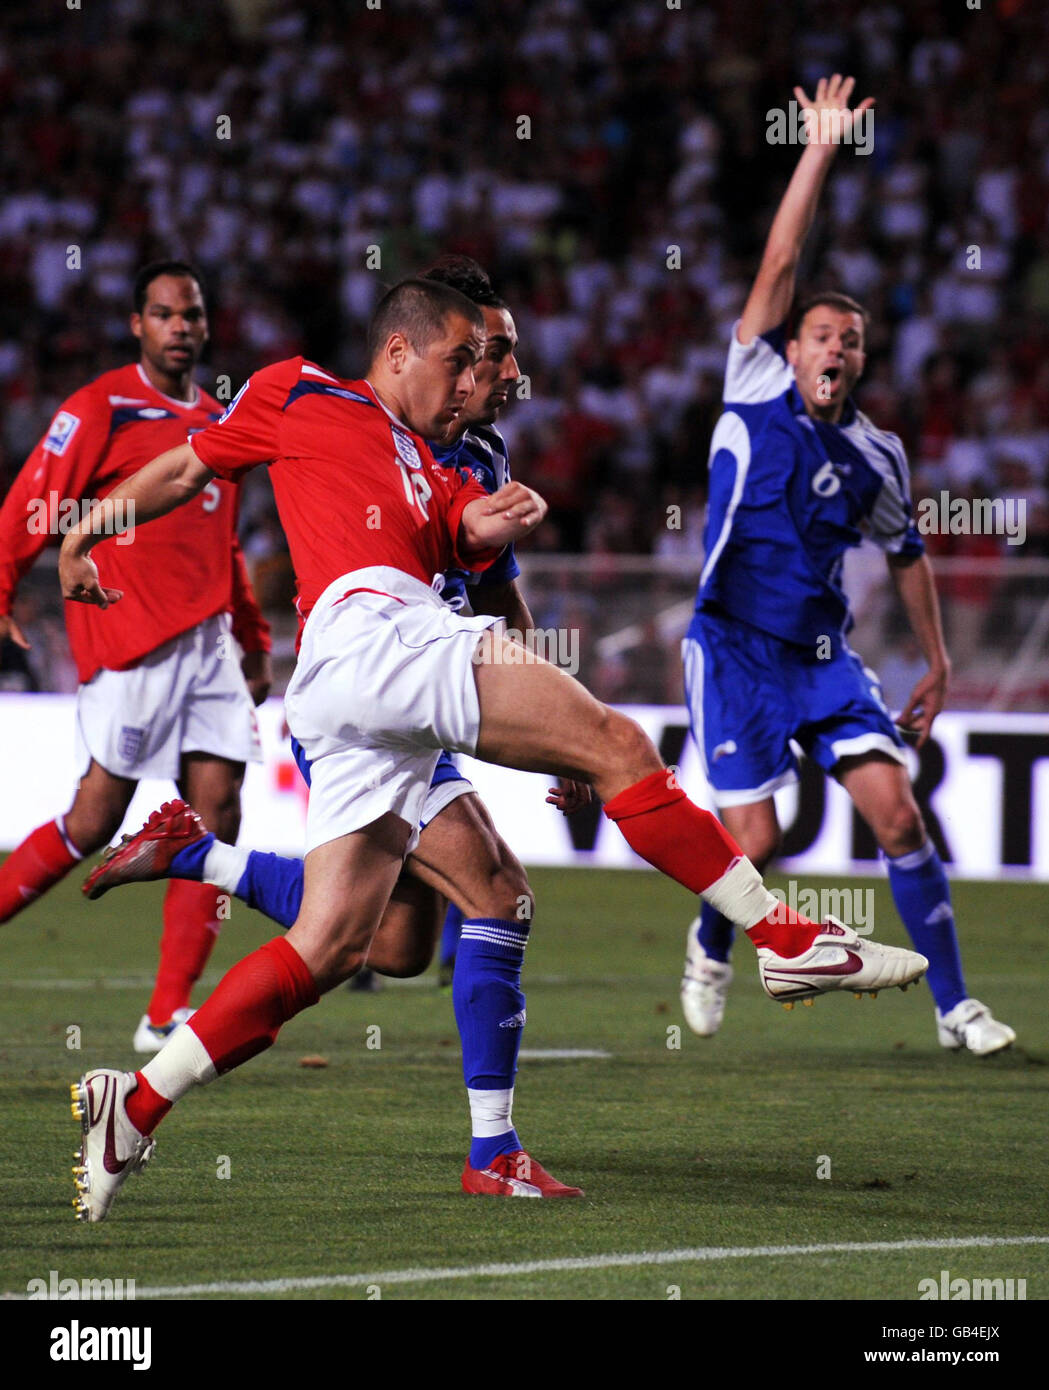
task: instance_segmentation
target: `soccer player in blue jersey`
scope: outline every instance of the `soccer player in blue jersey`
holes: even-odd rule
[[[843,554],[866,534],[883,549],[900,600],[929,665],[899,719],[923,745],[943,705],[950,671],[932,573],[911,514],[907,462],[899,438],[876,428],[850,398],[863,369],[867,311],[843,293],[816,293],[801,301],[788,323],[801,251],[837,148],[874,104],[870,99],[848,111],[854,80],[837,76],[819,82],[814,102],[794,89],[809,118],[810,137],[774,219],[759,269],[729,348],[722,413],[712,440],[705,556],[694,616],[682,647],[692,730],[724,824],[761,871],[775,855],[782,839],[773,794],[799,776],[792,740],[844,787],[873,832],[884,857],[895,904],[917,950],[927,957],[940,1043],[984,1055],[1011,1045],[1016,1034],[966,993],[947,878],[913,796],[900,734],[885,708],[876,677],[849,648],[846,636],[853,622],[841,581]],[[720,1027],[731,974],[732,925],[705,903],[689,930],[681,997],[686,1018],[694,1032],[708,1037]]]
[[[515,1072],[525,1019],[525,998],[520,988],[521,967],[534,907],[526,872],[495,828],[483,803],[446,752],[438,761],[424,813],[422,832],[369,952],[367,966],[380,974],[403,977],[421,974],[431,962],[440,921],[439,904],[448,899],[442,955],[454,959],[453,1005],[461,1038],[474,1137],[462,1180],[463,1190],[479,1195],[563,1197],[583,1195],[580,1189],[559,1183],[523,1150],[511,1118]],[[216,840],[187,806],[174,802],[151,817],[145,828],[90,876],[84,890],[94,897],[118,884],[163,874],[216,884],[288,928],[295,922],[303,897],[304,861],[235,847]],[[446,467],[469,471],[491,493],[509,481],[508,452],[494,421],[520,375],[516,358],[517,334],[512,316],[481,267],[469,257],[448,255],[423,274],[460,291],[482,308],[487,334],[483,358],[474,371],[476,387],[448,441],[432,443],[433,456]],[[517,583],[520,570],[510,545],[484,574],[449,570],[441,597],[451,608],[503,616],[509,629],[523,634],[533,629],[533,620]],[[548,799],[570,811],[589,800],[589,788],[563,779]],[[300,748],[292,744],[301,771],[308,784],[311,770]]]

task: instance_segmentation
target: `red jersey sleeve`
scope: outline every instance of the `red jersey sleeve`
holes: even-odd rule
[[[240,389],[218,421],[192,436],[190,443],[199,460],[213,472],[231,481],[236,481],[255,466],[272,462],[279,455],[279,429],[289,393],[300,379],[303,361],[301,357],[271,365],[253,374]]]
[[[447,522],[456,564],[460,567],[478,574],[489,568],[502,552],[504,547],[463,554],[459,548],[459,533],[463,510],[472,500],[487,500],[491,495],[472,475],[456,469],[451,477],[452,487],[452,498],[447,513]]]
[[[232,544],[233,569],[232,574],[232,592],[233,634],[245,652],[269,652],[271,648],[270,627],[259,606],[248,575],[245,559],[238,538],[234,533]]]
[[[19,582],[48,543],[57,540],[64,519],[63,503],[76,502],[89,495],[92,478],[105,452],[109,436],[109,412],[99,409],[91,387],[82,388],[64,402],[17,476],[0,510],[0,614],[9,614]]]

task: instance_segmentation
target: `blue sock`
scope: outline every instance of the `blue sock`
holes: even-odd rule
[[[698,939],[709,959],[724,963],[728,962],[734,938],[734,927],[731,922],[707,902],[701,900],[700,924],[698,932]]]
[[[941,861],[931,839],[918,850],[896,858],[886,857],[890,885],[898,911],[916,949],[930,960],[927,980],[940,1013],[947,1013],[967,996],[958,947],[948,881]]]
[[[303,861],[251,850],[248,856],[247,865],[234,891],[235,896],[288,929],[296,920],[302,900],[304,868]],[[215,836],[211,833],[176,853],[171,862],[168,876],[204,882],[205,860],[215,841]]]
[[[168,877],[203,882],[204,860],[215,841],[215,834],[209,833],[201,839],[178,851],[171,860],[168,873]]]
[[[450,966],[456,958],[463,919],[463,912],[453,904],[449,903],[444,921],[440,943],[439,962],[441,966]]]
[[[520,975],[529,928],[526,923],[501,919],[480,918],[464,921],[457,951],[453,988],[453,1005],[462,1046],[464,1076],[470,1097],[473,1132],[469,1162],[473,1168],[486,1168],[499,1154],[516,1152],[523,1147],[512,1125],[510,1114],[518,1054],[525,1018],[525,997],[520,988]]]
[[[298,916],[303,896],[304,864],[302,860],[288,858],[271,853],[250,851],[246,868],[235,890],[235,896],[262,912],[280,925],[290,928]]]

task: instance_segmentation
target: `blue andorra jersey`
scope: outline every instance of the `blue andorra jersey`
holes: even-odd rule
[[[467,471],[492,494],[510,480],[508,457],[505,443],[499,431],[492,425],[475,425],[464,432],[454,444],[446,447],[431,445],[433,456],[443,466]],[[521,574],[512,546],[507,546],[492,566],[481,574],[460,570],[446,571],[446,584],[440,596],[456,612],[466,605],[467,585],[506,584]]]
[[[839,425],[818,422],[807,415],[783,352],[785,339],[782,327],[742,347],[734,329],[727,363],[722,412],[711,442],[708,512],[704,536],[705,556],[695,611],[713,607],[788,642],[812,649],[821,637],[830,637],[836,649],[853,623],[841,581],[844,553],[867,535],[887,553],[917,557],[925,549],[912,519],[907,460],[898,436],[878,429],[848,400]]]

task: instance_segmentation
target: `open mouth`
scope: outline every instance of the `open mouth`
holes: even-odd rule
[[[823,370],[822,376],[833,385],[837,384],[841,377],[842,373],[840,366],[829,366]]]

